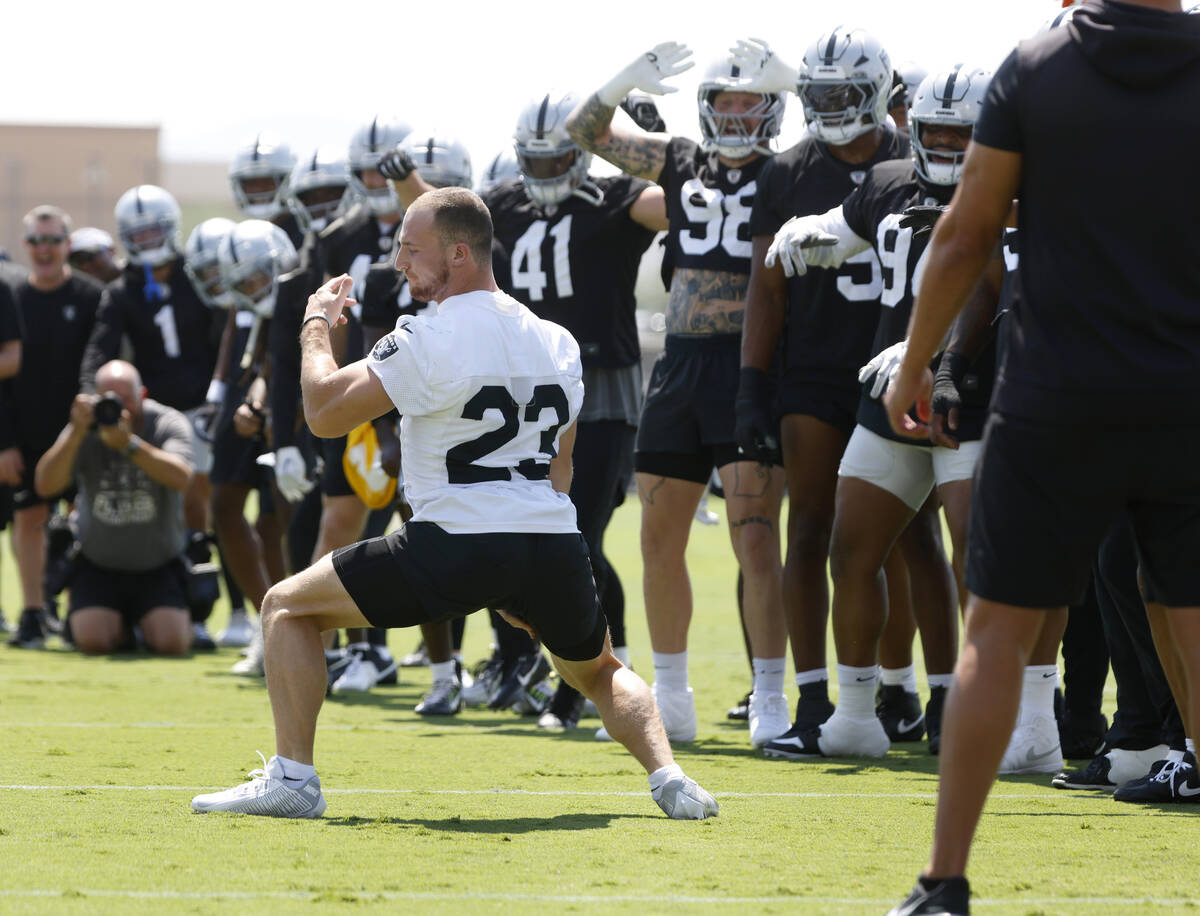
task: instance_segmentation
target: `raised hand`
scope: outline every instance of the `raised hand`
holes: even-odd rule
[[[742,71],[736,87],[740,91],[770,93],[789,91],[795,92],[799,73],[785,62],[761,39],[739,39],[730,50],[732,61]]]
[[[694,61],[688,60],[692,53],[690,49],[678,42],[665,42],[657,45],[634,60],[598,91],[597,95],[604,104],[616,108],[632,90],[639,90],[655,95],[664,95],[678,91],[678,87],[668,85],[665,80],[678,75],[694,66]]]

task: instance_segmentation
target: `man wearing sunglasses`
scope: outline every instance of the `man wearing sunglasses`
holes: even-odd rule
[[[76,391],[76,380],[97,311],[102,288],[96,280],[72,269],[68,262],[71,221],[67,213],[55,206],[41,205],[24,216],[24,248],[30,268],[27,277],[12,287],[22,331],[22,367],[14,378],[3,408],[15,432],[15,445],[0,452],[0,482],[13,485],[13,549],[21,580],[24,605],[17,630],[8,644],[20,648],[40,648],[45,639],[44,610],[45,527],[49,502],[35,494],[32,474],[39,458],[48,450],[67,421]]]

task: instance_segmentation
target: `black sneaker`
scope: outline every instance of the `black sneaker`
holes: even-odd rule
[[[779,758],[797,760],[823,756],[819,746],[820,726],[805,727],[798,721],[788,731],[763,745],[762,749],[765,756]]]
[[[1197,771],[1196,758],[1192,752],[1185,752],[1181,760],[1164,760],[1155,762],[1147,776],[1126,783],[1116,788],[1113,798],[1120,801],[1148,803],[1200,802],[1200,775]]]
[[[384,686],[393,686],[398,684],[398,663],[386,646],[371,646],[370,655],[375,664],[379,674],[377,685]]]
[[[749,704],[751,692],[749,692],[727,711],[727,719],[735,721],[748,721],[749,717]]]
[[[426,716],[449,716],[458,714],[463,708],[460,683],[456,680],[450,679],[434,680],[429,692],[426,693],[413,710],[419,714]]]
[[[11,648],[30,649],[43,649],[46,635],[42,623],[43,614],[41,608],[26,608],[21,613],[16,631],[10,638],[7,643]]]
[[[550,672],[550,665],[539,650],[519,657],[510,665],[506,665],[504,675],[498,687],[487,703],[489,709],[507,709],[520,699],[523,691],[545,679]]]
[[[816,729],[832,716],[835,708],[828,696],[828,682],[823,679],[818,682],[800,685],[793,727],[804,731]]]
[[[925,735],[925,718],[922,712],[920,699],[917,693],[906,691],[903,685],[881,685],[878,691],[875,710],[876,716],[880,720],[889,739],[893,742],[908,742],[919,741]]]
[[[930,687],[930,698],[925,707],[925,726],[928,737],[928,743],[929,753],[934,756],[938,756],[940,749],[940,737],[944,704],[948,688],[944,686]]]
[[[1111,780],[1110,773],[1112,762],[1106,754],[1092,759],[1086,768],[1068,771],[1064,770],[1052,778],[1051,785],[1056,788],[1063,789],[1101,790],[1112,793],[1119,787]]]
[[[193,651],[215,651],[217,647],[213,638],[207,629],[205,623],[201,622],[193,622],[192,627],[192,647]]]
[[[327,674],[327,695],[332,695],[332,686],[340,677],[351,662],[353,658],[352,654],[346,650],[326,650],[325,655]]]
[[[908,896],[900,904],[888,911],[887,916],[969,916],[969,885],[966,877],[957,877],[933,880],[922,877]]]

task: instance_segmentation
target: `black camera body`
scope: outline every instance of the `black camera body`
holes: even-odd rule
[[[114,392],[110,391],[104,393],[99,396],[93,407],[93,415],[97,424],[101,426],[114,426],[118,424],[124,407],[122,399]]]

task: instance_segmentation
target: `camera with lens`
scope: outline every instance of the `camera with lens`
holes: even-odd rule
[[[110,391],[104,393],[98,397],[93,407],[93,413],[96,423],[101,426],[114,426],[118,424],[124,407],[122,399],[114,392]]]

